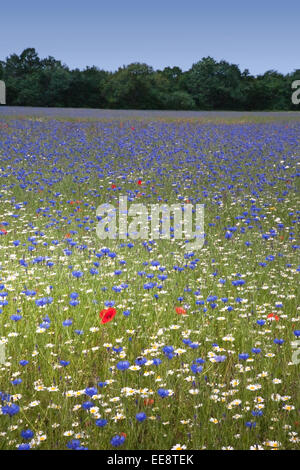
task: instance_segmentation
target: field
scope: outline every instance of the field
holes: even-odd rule
[[[298,286],[300,269],[298,228],[300,219],[299,200],[300,114],[182,113],[104,112],[104,116],[43,114],[32,112],[31,116],[10,115],[2,108],[0,116],[0,348],[0,449],[7,449],[236,449],[299,449],[300,403],[299,383],[300,359],[298,338],[300,334]],[[99,239],[96,232],[98,206],[107,202],[118,208],[119,195],[126,195],[130,203],[153,204],[205,204],[205,240],[202,249],[189,251],[186,239]]]

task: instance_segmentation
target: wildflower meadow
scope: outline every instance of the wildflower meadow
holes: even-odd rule
[[[299,449],[300,409],[299,376],[300,366],[299,276],[299,204],[300,118],[298,114],[218,116],[163,113],[117,116],[108,112],[102,117],[0,115],[0,449],[178,450],[185,449],[242,450]],[[148,208],[152,205],[193,205],[193,215],[197,204],[204,207],[203,243],[191,249],[192,239],[187,237],[176,238],[171,213],[169,230],[165,237],[141,237],[126,232],[124,237],[112,236],[108,224],[105,238],[97,236],[97,227],[103,218],[96,209],[105,203],[118,210],[120,197],[126,197],[128,203]],[[143,225],[151,219],[150,209]]]

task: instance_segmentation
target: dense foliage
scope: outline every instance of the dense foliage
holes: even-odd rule
[[[156,70],[144,63],[135,63],[121,67],[116,72],[108,72],[93,66],[81,70],[77,69],[71,70],[65,65],[52,57],[40,59],[34,48],[27,48],[20,55],[12,54],[4,61],[0,61],[0,79],[5,81],[7,89],[7,105],[31,106],[136,109],[156,109],[189,110],[193,109],[214,110],[292,110],[298,107],[291,102],[291,85],[293,81],[300,78],[300,68],[286,75],[271,70],[255,77],[251,75],[247,69],[242,72],[237,65],[231,64],[224,60],[218,62],[210,57],[203,58],[194,64],[188,71],[184,72],[178,67],[166,67],[162,70]]]

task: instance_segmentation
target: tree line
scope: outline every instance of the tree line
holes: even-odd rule
[[[115,72],[106,71],[95,66],[87,67],[83,70],[69,68],[53,57],[41,59],[34,48],[27,48],[20,55],[12,54],[4,61],[0,61],[0,80],[6,81],[6,100],[8,105],[21,106],[102,108],[117,109],[223,110],[299,110],[299,106],[293,104],[291,100],[292,82],[300,79],[300,68],[286,75],[270,70],[261,75],[252,76],[247,69],[242,72],[238,66],[223,60],[219,62],[208,56],[193,64],[188,71],[183,71],[177,66],[156,70],[144,63],[134,63],[121,67]]]

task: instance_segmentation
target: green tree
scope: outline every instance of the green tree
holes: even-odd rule
[[[71,81],[69,87],[67,97],[67,106],[89,108],[102,108],[106,107],[107,103],[106,99],[102,92],[104,86],[107,80],[109,74],[106,72],[95,67],[88,67],[82,71],[78,69],[71,71],[70,77]]]
[[[248,91],[247,107],[254,110],[287,110],[290,108],[291,96],[291,89],[289,86],[289,82],[285,76],[273,70],[265,72],[263,75],[258,75],[252,82]]]
[[[143,63],[133,63],[125,67],[119,68],[118,71],[110,75],[104,87],[103,93],[107,100],[108,106],[112,108],[133,109],[150,109],[154,106],[155,108],[154,99],[155,93],[153,93],[154,73],[153,68]]]
[[[185,76],[184,84],[186,89],[192,96],[195,101],[196,105],[199,109],[241,109],[243,101],[242,78],[241,73],[237,65],[231,64],[223,60],[219,63],[209,56],[194,64]]]

